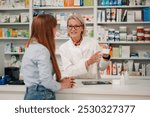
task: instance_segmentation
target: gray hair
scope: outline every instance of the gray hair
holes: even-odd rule
[[[69,22],[69,20],[73,19],[80,22],[83,27],[83,32],[81,33],[83,37],[84,36],[86,35],[86,25],[84,20],[82,16],[77,14],[74,14],[70,16],[67,21],[67,26]]]

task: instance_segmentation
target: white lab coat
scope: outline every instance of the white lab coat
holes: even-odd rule
[[[71,39],[65,43],[60,46],[59,50],[61,57],[63,69],[63,76],[73,76],[77,78],[96,78],[97,74],[97,63],[95,63],[89,67],[88,72],[84,63],[95,53],[102,50],[98,44],[98,42],[96,40],[92,39],[84,38],[79,46],[75,46],[72,41]],[[100,66],[101,70],[102,70],[106,69],[109,63],[109,61],[105,61],[102,57],[101,59]]]

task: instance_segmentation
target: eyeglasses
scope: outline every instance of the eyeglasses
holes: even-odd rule
[[[83,25],[77,25],[73,26],[71,25],[67,25],[67,27],[70,31],[73,27],[76,31],[77,30]]]

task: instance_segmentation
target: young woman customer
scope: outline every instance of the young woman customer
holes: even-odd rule
[[[56,60],[55,51],[55,36],[57,23],[56,19],[52,16],[47,14],[42,14],[44,15],[39,15],[33,18],[31,36],[28,42],[28,46],[23,57],[22,62],[21,72],[22,72],[26,88],[26,91],[24,99],[27,100],[49,100],[56,99],[55,96],[55,91],[66,88],[70,88],[73,87],[74,83],[74,78],[72,77],[65,77],[65,78],[61,80],[61,74]],[[55,73],[55,77],[54,79],[54,75]]]

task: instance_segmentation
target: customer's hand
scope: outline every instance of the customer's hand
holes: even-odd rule
[[[88,67],[93,64],[97,62],[100,62],[101,57],[101,53],[99,52],[97,52],[91,56],[86,62],[87,66]]]
[[[73,77],[66,77],[60,81],[61,85],[61,89],[70,88],[72,88],[74,86],[75,82],[74,83],[75,78]]]

